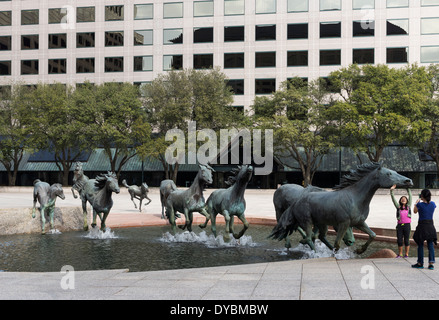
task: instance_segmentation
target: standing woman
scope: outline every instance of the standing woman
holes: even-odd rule
[[[427,241],[427,245],[429,253],[429,265],[427,269],[434,270],[434,265],[435,259],[433,242],[437,245],[437,237],[436,230],[433,223],[433,215],[436,205],[431,199],[431,192],[427,189],[423,189],[420,195],[420,199],[417,200],[414,209],[415,214],[419,212],[419,216],[418,225],[414,234],[413,237],[418,246],[418,259],[416,264],[412,265],[413,268],[417,268],[422,269],[424,261],[424,249],[423,247],[424,241]]]
[[[397,241],[399,252],[396,258],[402,258],[403,254],[403,243],[405,247],[405,253],[404,258],[408,257],[410,246],[411,218],[411,211],[412,197],[411,190],[407,188],[408,195],[408,199],[405,195],[401,197],[397,203],[393,192],[397,185],[393,185],[390,189],[390,194],[395,207],[397,209],[396,213],[397,223],[396,231],[397,235]]]

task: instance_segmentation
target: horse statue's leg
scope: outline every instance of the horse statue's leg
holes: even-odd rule
[[[208,223],[211,218],[213,212],[213,208],[208,204],[201,210],[200,214],[202,214],[206,219],[204,223],[199,225],[200,228],[204,228],[206,227]],[[216,233],[215,236],[216,238]],[[216,231],[216,228],[215,229]]]
[[[337,234],[334,246],[335,253],[336,252],[340,249],[340,245],[341,241],[344,237],[347,231],[350,226],[350,222],[349,220],[342,223],[341,223],[337,226],[338,230],[337,229]]]
[[[167,207],[166,213],[168,217],[169,221],[171,225],[173,234],[176,234],[176,226],[175,217],[174,208],[172,207],[168,208]]]
[[[54,230],[54,215],[55,207],[54,205],[49,208],[50,226],[52,230],[53,228]]]
[[[86,204],[87,203],[86,199],[82,199],[82,203],[83,215],[84,219],[83,230],[86,231],[88,230],[87,211]]]
[[[143,198],[141,197],[138,199],[140,200],[139,205],[139,212],[142,212],[142,204]]]
[[[318,231],[319,235],[318,237],[320,241],[324,243],[330,250],[333,250],[334,248],[329,242],[326,238],[327,233],[328,229],[328,226],[326,225],[320,225],[318,227]]]
[[[244,215],[245,214],[243,214],[236,216],[242,221],[243,225],[244,225],[242,230],[237,234],[233,233],[234,238],[237,239],[241,238],[244,234],[248,228],[249,226],[249,224]]]
[[[32,217],[33,218],[35,218],[36,212],[36,210],[37,196],[38,195],[34,194],[33,202]]]
[[[149,204],[152,200],[146,195],[145,197],[148,201],[149,202],[145,204],[145,206]]]
[[[226,225],[225,232],[224,236],[223,237],[226,242],[230,241],[230,222],[231,218],[228,211],[227,210],[223,210],[222,215],[224,216]]]
[[[304,239],[300,240],[300,243],[305,244],[307,244],[311,249],[315,251],[315,247],[313,242],[312,240],[313,232],[313,228],[311,224],[307,224],[303,229],[305,231],[305,235],[306,234]]]
[[[45,217],[45,211],[46,207],[45,206],[41,206],[40,211],[41,216],[42,228],[42,234],[45,234],[45,222],[46,224]]]
[[[103,232],[107,231],[106,230],[106,224],[105,224],[107,217],[109,213],[110,212],[107,212],[103,214],[103,218],[100,213],[99,216],[101,220],[101,226],[100,230]]]
[[[134,194],[130,192],[131,200],[133,203],[136,209],[137,209],[137,206],[135,202],[134,203],[134,199],[135,195]]]
[[[95,228],[97,224],[96,221],[97,216],[98,214],[100,219],[102,222],[102,217],[101,213],[98,213],[93,207],[93,220],[91,225],[93,229],[94,228]]]
[[[362,249],[357,249],[356,253],[359,254],[360,254],[366,251],[371,242],[375,239],[376,235],[369,227],[365,222],[364,220],[363,222],[358,225],[354,226],[358,229],[368,234],[369,236],[368,240],[367,241],[361,248]]]
[[[74,190],[75,190],[74,186],[72,186],[71,190],[74,198],[76,199],[77,198],[79,197],[75,194]]]

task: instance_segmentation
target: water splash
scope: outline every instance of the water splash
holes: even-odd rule
[[[351,248],[347,247],[342,248],[336,253],[329,249],[325,244],[318,240],[315,240],[315,247],[316,251],[311,250],[308,245],[300,244],[296,247],[289,250],[295,252],[299,252],[303,253],[302,259],[312,259],[317,258],[334,257],[337,259],[344,260],[358,258],[358,255]]]
[[[164,233],[160,239],[160,241],[168,243],[200,243],[205,245],[210,248],[231,247],[253,247],[258,244],[254,243],[251,236],[244,235],[239,239],[235,239],[231,233],[230,236],[230,241],[225,241],[223,235],[219,235],[216,237],[213,235],[207,235],[206,231],[201,231],[198,235],[193,232],[186,231],[182,233],[178,233],[174,235],[168,232]]]
[[[105,232],[101,231],[100,229],[96,227],[97,228],[91,228],[85,236],[85,238],[94,239],[104,240],[107,239],[116,239],[118,238],[110,228],[106,228]]]
[[[48,233],[47,231],[47,234],[62,234],[62,232],[57,229],[50,229]]]

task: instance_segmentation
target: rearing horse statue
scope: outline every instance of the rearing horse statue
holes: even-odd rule
[[[269,237],[281,240],[300,226],[304,231],[306,236],[301,242],[309,245],[311,249],[315,250],[314,244],[312,240],[313,232],[313,225],[318,228],[321,239],[325,239],[329,224],[338,227],[334,248],[327,242],[322,240],[330,249],[335,248],[336,252],[340,247],[340,243],[349,227],[354,227],[368,234],[369,238],[362,248],[357,250],[358,255],[363,253],[374,239],[376,235],[365,222],[369,213],[369,206],[373,196],[380,187],[389,188],[393,185],[400,187],[413,187],[412,180],[389,169],[382,167],[382,163],[368,163],[359,166],[343,177],[340,185],[335,187],[333,192],[310,192],[306,193],[283,213]]]
[[[231,171],[234,175],[226,183],[231,186],[226,189],[215,190],[209,197],[207,201],[207,210],[211,219],[211,226],[213,234],[217,237],[216,228],[216,217],[218,213],[222,214],[224,216],[226,223],[226,232],[224,235],[224,240],[230,240],[229,234],[231,231],[235,239],[238,239],[242,237],[249,226],[244,214],[246,207],[246,203],[244,197],[244,193],[248,184],[251,179],[253,171],[253,167],[249,165],[243,165]],[[234,233],[233,226],[234,216],[237,216],[243,223],[243,229],[238,233]],[[206,227],[209,220],[207,217],[205,223],[199,226],[202,228]]]
[[[185,216],[185,225],[179,227],[184,230],[187,226],[188,231],[192,231],[193,212],[198,212],[208,218],[210,217],[206,209],[206,205],[203,193],[206,184],[212,184],[213,181],[212,176],[212,171],[215,171],[208,165],[199,165],[199,170],[191,186],[186,190],[176,190],[171,192],[166,199],[166,214],[172,227],[173,233],[176,233],[176,228],[175,217],[177,212],[182,212]]]

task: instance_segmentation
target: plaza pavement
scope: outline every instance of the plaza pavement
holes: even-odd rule
[[[72,274],[56,272],[42,273],[12,272],[0,272],[0,299],[130,299],[175,300],[175,308],[178,300],[240,300],[276,300],[338,299],[342,300],[359,299],[439,299],[439,270],[413,269],[409,266],[417,261],[415,257],[405,259],[363,259],[341,260],[329,258],[264,263],[196,269],[188,269],[167,271],[131,272],[123,270],[76,271]],[[163,224],[158,188],[151,188],[149,196],[153,201],[140,213],[135,209],[126,189],[122,187],[121,193],[113,196],[114,205],[106,224],[112,228]],[[275,216],[272,201],[274,190],[247,190],[245,196],[247,204],[246,217],[253,223],[275,223]],[[371,228],[394,230],[396,224],[394,208],[387,190],[378,190],[371,203],[369,216],[366,221]],[[0,187],[0,208],[32,207],[32,188],[14,188]],[[57,199],[57,206],[80,206],[80,201],[73,198],[69,188],[64,188],[66,200]],[[63,289],[62,285],[71,274],[75,281],[68,280],[72,288]],[[433,192],[433,200],[439,201],[439,194]],[[412,226],[414,230],[418,219],[414,217]],[[213,189],[207,189],[205,193],[206,199]],[[435,225],[439,226],[438,215],[435,215]],[[396,190],[397,198],[405,191]],[[195,214],[198,221],[204,221],[200,215]],[[413,196],[417,195],[417,191],[413,190]]]

